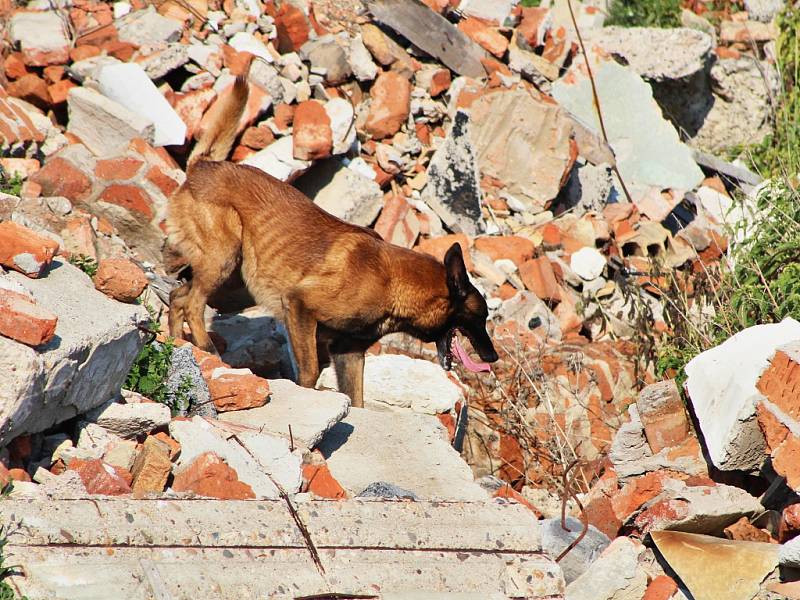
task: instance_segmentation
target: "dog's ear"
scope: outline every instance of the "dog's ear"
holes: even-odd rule
[[[467,274],[467,270],[463,258],[461,247],[458,243],[454,243],[448,250],[445,256],[444,261],[446,272],[448,289],[453,297],[460,298],[466,297],[469,287],[469,280]]]

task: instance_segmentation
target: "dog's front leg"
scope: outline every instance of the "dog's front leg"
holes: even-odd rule
[[[307,310],[301,301],[297,299],[289,299],[286,304],[285,323],[292,351],[294,355],[298,371],[298,384],[304,387],[313,388],[319,376],[319,366],[317,352],[317,321],[311,312]]]
[[[363,408],[363,384],[365,357],[364,351],[354,351],[349,353],[334,354],[333,357],[339,391],[347,395],[352,400],[352,407]]]

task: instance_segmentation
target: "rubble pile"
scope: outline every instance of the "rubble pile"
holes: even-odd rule
[[[746,2],[739,12],[714,13],[708,2],[685,3],[678,29],[606,27],[606,2],[553,0],[532,8],[511,0],[168,0],[164,2],[77,0],[53,3],[34,0],[23,7],[1,6],[5,44],[0,74],[0,327],[0,481],[15,481],[12,497],[47,503],[86,498],[264,500],[284,501],[393,499],[407,506],[437,500],[522,506],[543,532],[531,551],[555,559],[587,525],[587,533],[558,566],[545,557],[533,567],[545,586],[505,574],[503,594],[542,598],[750,598],[765,591],[800,597],[775,568],[797,565],[800,423],[794,381],[798,374],[800,327],[795,321],[752,327],[690,362],[684,391],[673,380],[657,381],[648,359],[659,336],[671,334],[667,312],[676,293],[692,299],[694,282],[726,256],[733,228],[748,214],[735,208],[742,195],[753,199],[761,179],[741,165],[718,158],[732,148],[765,139],[780,81],[775,63],[776,16],[784,2]],[[250,92],[231,159],[295,185],[328,213],[375,231],[388,242],[442,259],[454,241],[460,244],[473,282],[487,298],[493,339],[502,358],[488,375],[447,373],[432,361],[436,348],[400,335],[388,336],[368,352],[365,370],[365,408],[352,408],[327,368],[312,391],[292,384],[293,362],[283,326],[232,288],[213,300],[206,320],[219,357],[163,336],[169,292],[186,273],[186,263],[168,243],[164,215],[170,196],[183,184],[188,154],[245,70]],[[742,582],[734,592],[708,573],[734,559],[741,562]],[[562,502],[572,517],[561,526]],[[696,548],[709,547],[701,567]]]

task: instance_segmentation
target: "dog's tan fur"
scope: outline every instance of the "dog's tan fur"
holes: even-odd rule
[[[314,387],[319,374],[318,337],[332,354],[340,389],[350,396],[355,406],[362,406],[364,351],[386,333],[404,331],[429,342],[445,335],[456,319],[485,330],[486,306],[482,297],[468,282],[460,248],[450,249],[447,267],[431,257],[384,242],[374,231],[347,223],[323,211],[297,189],[255,168],[199,159],[228,153],[236,133],[229,131],[231,122],[238,123],[238,106],[232,103],[218,115],[223,126],[213,130],[217,142],[201,143],[203,149],[192,154],[186,182],[171,199],[167,219],[171,241],[192,265],[193,281],[174,290],[170,297],[169,334],[179,337],[186,320],[197,345],[209,351],[215,351],[203,324],[203,311],[207,300],[240,264],[244,281],[257,302],[285,323],[297,365],[300,386]],[[246,100],[246,82],[240,77],[235,85],[244,87],[245,95],[231,96]],[[487,354],[496,356],[489,340]]]

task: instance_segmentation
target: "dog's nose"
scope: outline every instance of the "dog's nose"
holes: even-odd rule
[[[499,358],[498,354],[497,353],[493,348],[491,351],[486,354],[487,355],[481,358],[487,362],[496,362]]]

